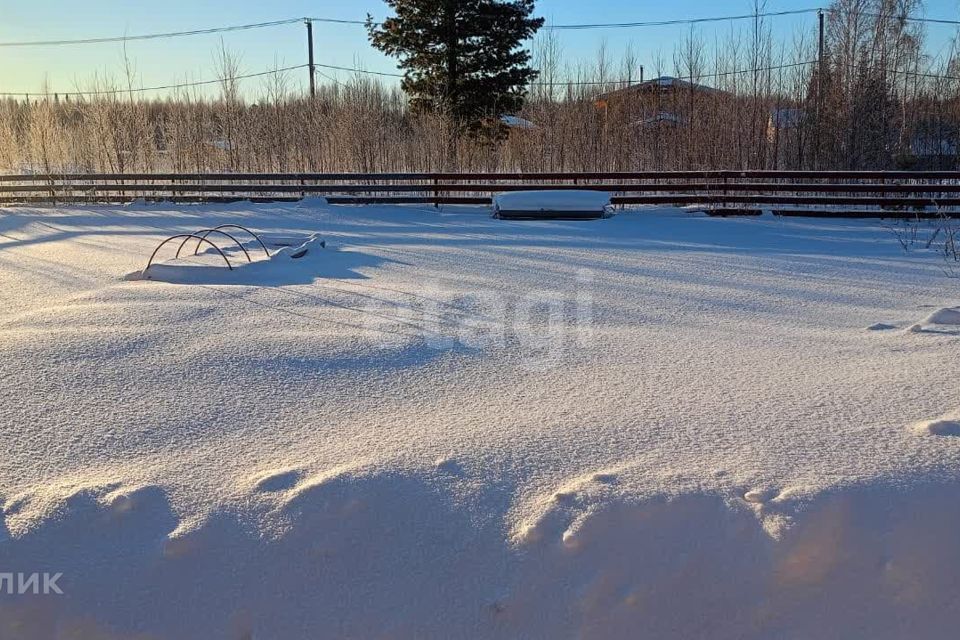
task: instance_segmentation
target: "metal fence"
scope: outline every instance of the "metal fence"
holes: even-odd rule
[[[334,204],[490,204],[493,194],[521,190],[599,190],[611,193],[615,205],[666,205],[691,206],[718,215],[751,214],[767,208],[783,215],[810,215],[856,217],[930,217],[942,215],[960,216],[960,172],[954,171],[716,171],[568,173],[371,173],[363,174],[291,173],[253,173],[207,174],[195,173],[0,175],[0,205],[28,203],[123,203],[138,199],[181,202],[292,201],[311,195],[322,195]]]

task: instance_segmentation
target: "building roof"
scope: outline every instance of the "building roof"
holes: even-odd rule
[[[598,99],[605,99],[628,95],[637,92],[657,90],[663,91],[672,90],[687,90],[691,89],[698,92],[714,94],[725,93],[721,90],[705,85],[670,76],[661,76],[656,78],[604,93],[598,96]]]
[[[536,125],[532,122],[528,120],[515,115],[502,115],[500,118],[501,123],[510,128],[525,129],[535,129]]]

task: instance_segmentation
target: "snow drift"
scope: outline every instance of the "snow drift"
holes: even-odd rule
[[[854,487],[819,494],[777,495],[758,507],[736,497],[692,492],[627,500],[570,491],[567,499],[551,498],[536,515],[538,535],[505,540],[496,523],[461,494],[477,478],[471,471],[460,477],[428,472],[387,473],[344,467],[315,475],[284,471],[241,487],[224,487],[248,502],[247,517],[222,506],[199,520],[179,521],[166,492],[158,486],[77,485],[44,495],[19,496],[17,503],[40,501],[45,514],[11,515],[14,539],[0,549],[5,568],[15,572],[45,570],[64,572],[65,597],[0,602],[4,623],[33,637],[114,637],[161,631],[165,637],[260,638],[301,637],[316,629],[324,637],[476,637],[589,638],[634,637],[637,627],[657,638],[949,637],[957,622],[960,504],[956,486]],[[792,521],[775,535],[763,527],[763,519]],[[254,513],[266,537],[247,518]]]

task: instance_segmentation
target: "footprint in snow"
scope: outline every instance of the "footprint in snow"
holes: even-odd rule
[[[960,436],[960,417],[946,417],[920,422],[912,426],[913,431],[919,435],[930,436],[951,436],[955,437]]]
[[[775,494],[769,490],[755,490],[757,489],[746,492],[743,497],[746,502],[754,504],[762,504],[770,500]]]
[[[267,473],[256,478],[254,484],[254,490],[259,492],[270,493],[288,490],[292,488],[298,483],[302,476],[302,471],[297,469],[285,469]]]
[[[600,472],[593,475],[591,479],[597,483],[610,485],[612,484],[616,484],[617,480],[617,475],[614,473],[608,473]]]
[[[434,465],[437,470],[453,476],[461,477],[465,473],[461,464],[453,458],[441,458],[435,461]]]
[[[141,509],[147,510],[157,508],[161,508],[167,504],[167,494],[159,485],[143,485],[131,488],[120,489],[107,496],[110,512],[115,516],[120,516]]]

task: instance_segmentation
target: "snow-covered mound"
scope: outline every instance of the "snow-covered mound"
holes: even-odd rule
[[[914,332],[955,332],[960,331],[960,307],[945,307],[937,310],[930,314],[924,319],[918,323],[910,327],[910,330]]]
[[[316,233],[304,240],[284,244],[289,238],[284,238],[279,242],[270,240],[270,247],[280,247],[268,256],[256,252],[252,244],[248,249],[251,261],[235,247],[224,247],[220,249],[229,256],[225,261],[214,249],[209,248],[197,255],[187,255],[161,263],[153,263],[149,268],[134,271],[124,276],[127,281],[145,280],[175,284],[215,284],[259,286],[301,284],[309,283],[319,278],[349,277],[357,273],[353,270],[371,261],[361,254],[326,246],[326,241]]]
[[[559,212],[588,211],[604,212],[611,205],[610,194],[602,191],[580,190],[568,190],[564,191],[548,190],[533,190],[502,193],[495,195],[493,199],[494,211],[501,211],[546,212],[555,211]]]
[[[951,308],[943,308],[936,311],[929,315],[923,322],[925,324],[955,325],[960,325],[960,307],[953,307]]]
[[[294,246],[299,246],[308,241],[317,234],[294,234],[272,233],[260,233],[259,236],[266,245],[272,248],[278,248]]]
[[[0,638],[60,639],[517,638],[951,638],[960,622],[960,398],[953,366],[960,340],[937,312],[936,336],[863,329],[871,325],[910,326],[922,306],[952,290],[936,256],[906,255],[878,221],[698,218],[672,209],[627,213],[603,222],[512,225],[489,219],[485,208],[330,207],[247,205],[8,209],[0,219],[0,579]],[[273,258],[230,250],[239,267],[230,272],[210,250],[178,260],[162,255],[153,281],[123,281],[165,237],[228,222],[262,231]],[[19,577],[56,573],[63,594],[20,592]]]

